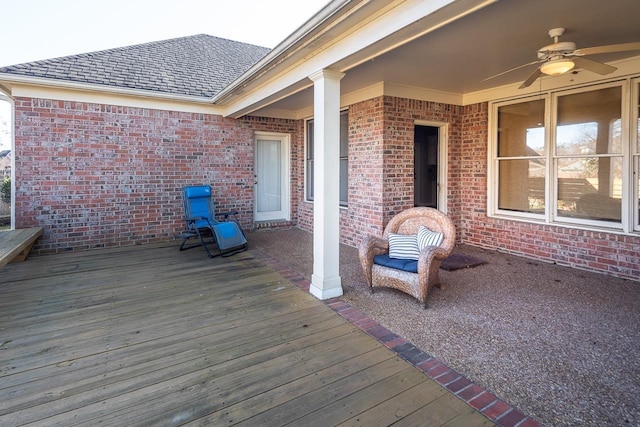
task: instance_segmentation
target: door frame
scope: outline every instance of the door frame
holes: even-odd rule
[[[448,211],[447,201],[448,185],[448,137],[449,123],[423,120],[414,120],[414,126],[425,126],[438,128],[438,161],[437,184],[437,189],[438,193],[437,200],[437,209],[446,214]]]
[[[290,189],[291,185],[291,155],[290,150],[291,142],[291,138],[289,134],[281,133],[256,131],[254,134],[254,204],[253,214],[255,222],[280,220],[287,221],[291,221],[291,193]],[[264,218],[260,219],[257,211],[258,207],[258,185],[257,180],[258,172],[257,145],[259,139],[276,139],[281,141],[281,175],[282,217],[274,218]]]

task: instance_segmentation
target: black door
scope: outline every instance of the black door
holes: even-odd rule
[[[439,130],[437,127],[425,126],[415,126],[414,133],[414,205],[437,208],[438,192],[438,136]]]

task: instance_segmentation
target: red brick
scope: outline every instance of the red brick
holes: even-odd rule
[[[512,410],[499,418],[498,422],[501,427],[514,427],[526,418],[526,416],[520,412],[516,410]]]
[[[494,403],[482,411],[486,416],[493,420],[497,419],[508,411],[512,409],[509,405],[504,402],[500,400],[496,400]]]
[[[464,389],[460,390],[457,394],[460,398],[466,401],[469,401],[473,399],[481,394],[485,392],[485,390],[481,387],[475,384],[471,384],[470,386]]]
[[[496,401],[496,397],[493,395],[485,391],[479,395],[467,402],[471,405],[471,406],[479,410],[483,409]]]
[[[470,380],[464,377],[459,377],[457,380],[447,385],[447,390],[448,388],[451,392],[456,393],[463,389],[471,384]]]

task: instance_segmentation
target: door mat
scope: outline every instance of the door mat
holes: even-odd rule
[[[472,268],[477,266],[482,265],[488,262],[468,255],[462,254],[452,254],[444,260],[441,264],[440,268],[449,271],[453,271],[466,268]]]

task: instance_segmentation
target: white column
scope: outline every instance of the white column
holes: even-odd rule
[[[314,82],[314,216],[313,239],[313,271],[310,289],[311,294],[322,300],[337,297],[343,294],[339,272],[339,195],[340,171],[339,167],[340,149],[340,81],[345,74],[330,70],[322,70],[308,77]]]

